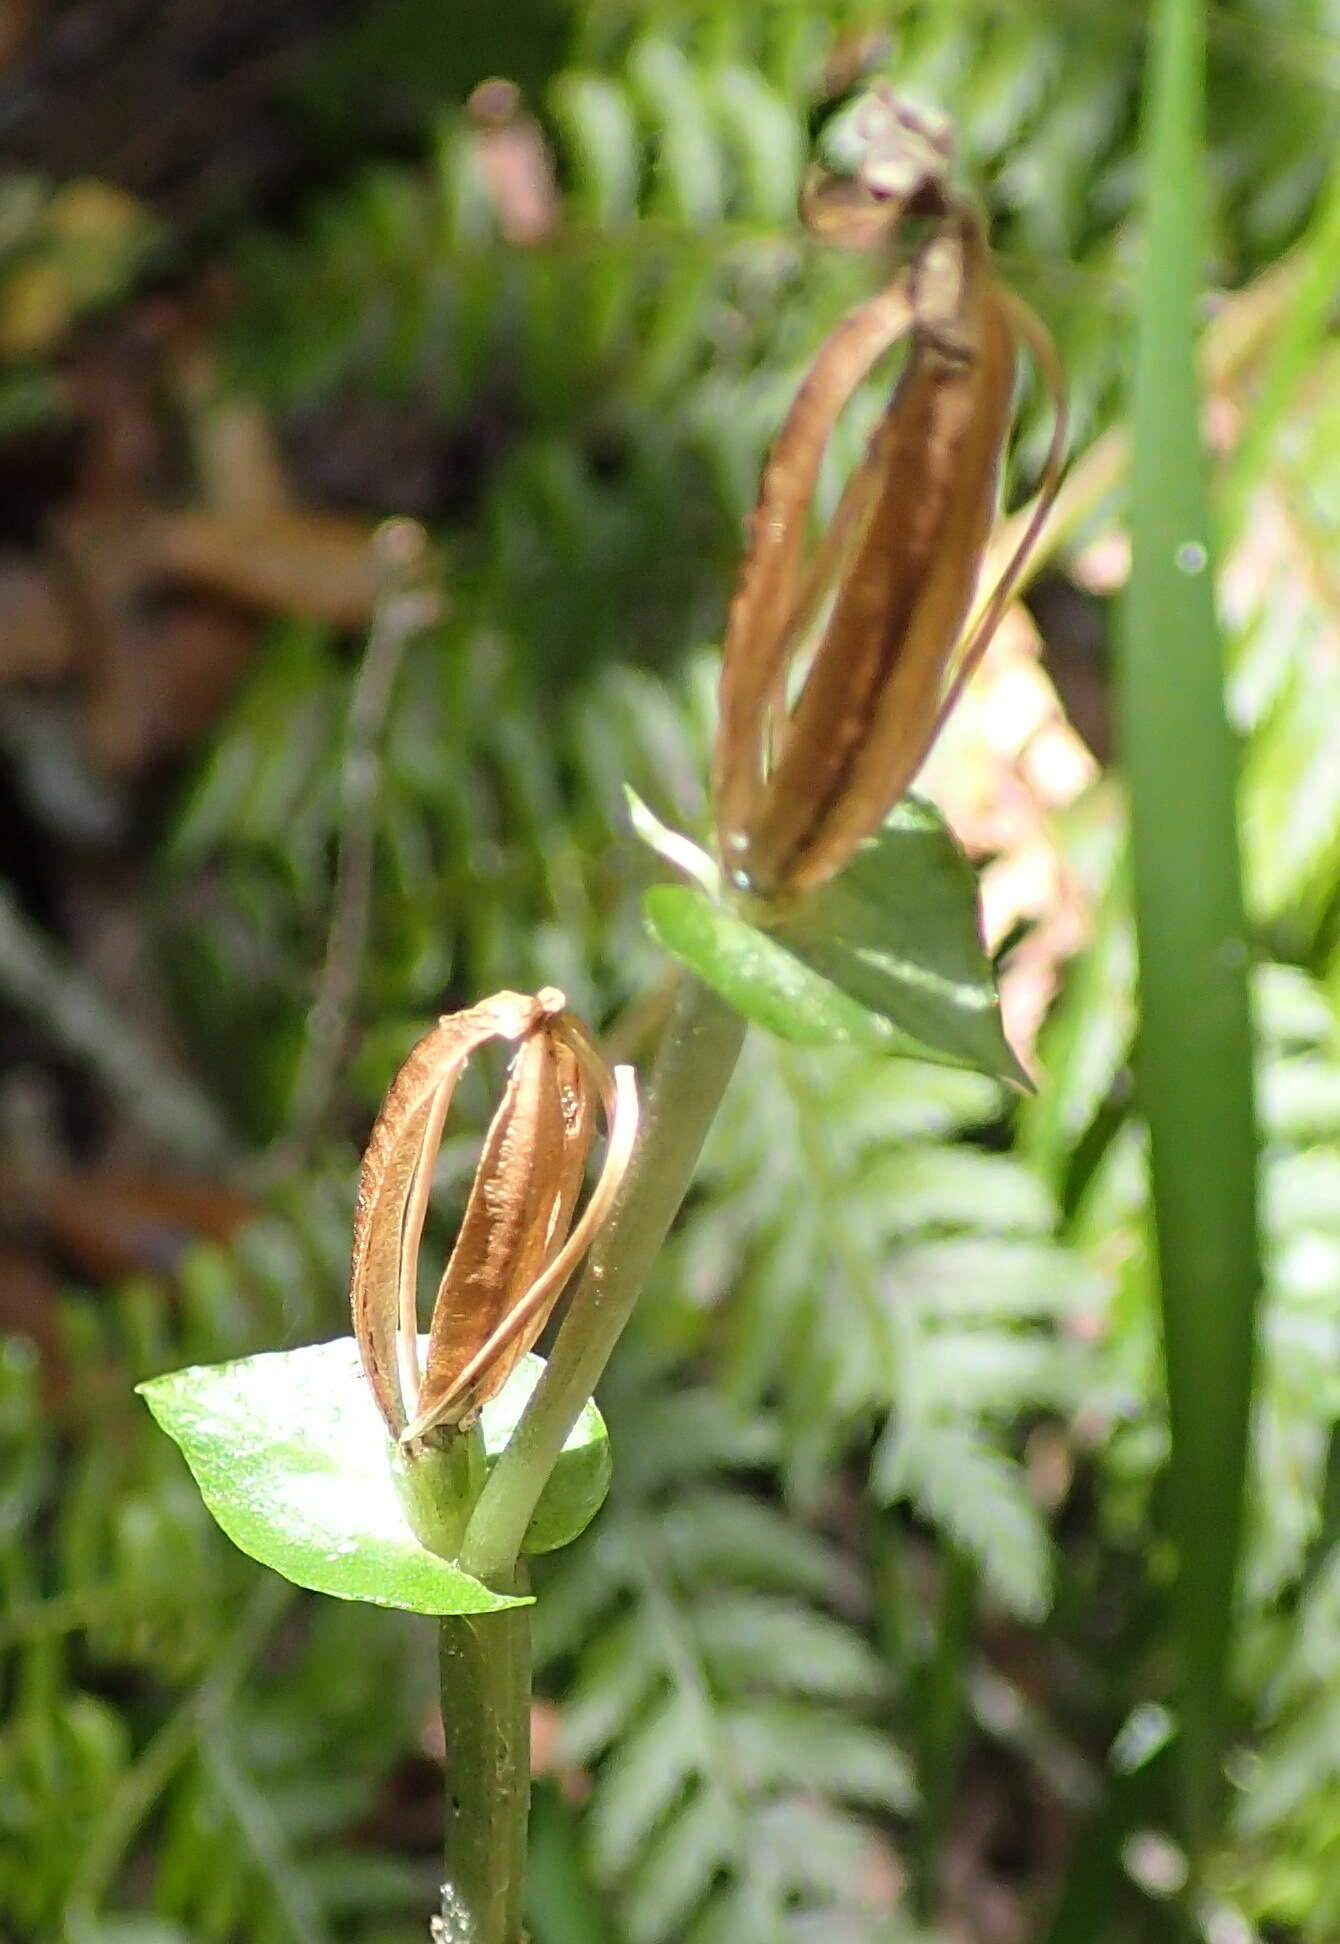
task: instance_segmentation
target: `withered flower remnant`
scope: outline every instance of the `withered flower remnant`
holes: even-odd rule
[[[713,781],[722,863],[734,884],[774,901],[815,889],[836,874],[910,786],[957,695],[990,640],[1059,481],[1065,414],[1058,364],[1045,330],[996,277],[978,211],[948,188],[948,126],[884,92],[865,105],[864,159],[850,180],[811,171],[802,194],[802,216],[815,233],[853,248],[891,247],[896,267],[888,284],[839,323],[813,361],[765,467],[745,562],[727,622]],[[996,503],[999,465],[1011,425],[1017,344],[1027,341],[1056,399],[1055,426],[1039,501],[1019,546],[971,630],[964,635]],[[822,539],[807,553],[807,527],[827,440],[841,411],[883,354],[905,337],[907,354],[890,401]],[[928,234],[908,241],[913,218],[927,218]]]
[[[631,1154],[638,1117],[632,1069],[608,1067],[559,991],[547,987],[534,998],[504,991],[466,1011],[444,1017],[412,1050],[387,1093],[363,1158],[354,1226],[351,1291],[354,1328],[366,1377],[391,1436],[407,1446],[443,1427],[467,1426],[502,1386],[537,1336],[608,1213]],[[458,1235],[434,1299],[425,1369],[420,1370],[417,1283],[419,1255],[435,1160],[455,1087],[471,1055],[492,1038],[516,1043],[507,1083],[486,1135]],[[574,1219],[601,1109],[608,1138],[603,1166],[581,1215]]]

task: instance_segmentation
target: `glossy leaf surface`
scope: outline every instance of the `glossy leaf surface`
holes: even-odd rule
[[[877,836],[864,842],[841,875],[764,930],[688,886],[658,886],[645,896],[649,928],[663,945],[750,1019],[795,1044],[849,1043],[973,1069],[1026,1086],[1027,1081],[1005,1038],[992,971],[980,941],[974,874],[942,820],[930,806],[910,798],[899,804]]]
[[[797,908],[796,917],[777,926],[775,935],[811,967],[944,1062],[968,1066],[1017,1083],[1026,1080],[1004,1035],[994,977],[981,942],[974,871],[939,814],[928,804],[909,796],[897,805],[878,833],[860,846],[844,872]]]
[[[393,1481],[387,1438],[350,1337],[331,1342],[171,1373],[138,1387],[159,1425],[178,1443],[215,1521],[240,1549],[299,1585],[340,1598],[438,1615],[493,1612],[516,1604],[419,1544],[406,1522]],[[603,1498],[609,1470],[608,1445],[600,1414],[588,1404],[535,1515],[537,1551],[564,1543],[585,1526]],[[493,1460],[505,1445],[543,1368],[542,1359],[530,1355],[481,1418],[487,1457]]]
[[[688,886],[656,886],[645,895],[644,908],[650,929],[661,944],[743,1015],[782,1038],[803,1045],[851,1043],[889,1049],[896,1037],[887,1025],[806,964],[777,939]]]

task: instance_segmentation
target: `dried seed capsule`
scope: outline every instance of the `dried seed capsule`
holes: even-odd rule
[[[414,1048],[387,1095],[364,1157],[355,1222],[350,1300],[363,1363],[378,1406],[393,1436],[410,1443],[442,1425],[467,1424],[500,1388],[539,1332],[608,1210],[630,1153],[637,1117],[631,1070],[607,1068],[558,992],[548,989],[533,999],[508,992],[444,1020]],[[487,1132],[463,1221],[433,1306],[426,1373],[420,1381],[416,1292],[419,1251],[434,1160],[456,1083],[472,1052],[493,1037],[518,1045],[503,1097]],[[578,1222],[572,1222],[594,1136],[597,1099],[603,1108],[609,1137],[604,1169]]]
[[[798,620],[807,604],[802,594],[807,585],[820,591],[840,564],[842,537],[859,527],[858,513],[874,477],[868,460],[851,483],[809,576],[805,570],[806,527],[827,440],[835,419],[880,356],[910,327],[913,313],[906,281],[898,280],[843,319],[817,355],[768,458],[750,528],[750,542],[728,618],[718,699],[719,715],[713,762],[713,791],[724,858],[729,864],[758,812],[765,786],[769,715],[797,644]]]
[[[496,1348],[499,1332],[539,1275],[549,1267],[566,1237],[595,1132],[595,1092],[571,1047],[550,1031],[536,1030],[521,1044],[503,1098],[490,1126],[463,1220],[433,1307],[426,1375],[417,1400],[420,1415],[464,1397],[466,1410],[501,1388],[517,1361],[538,1335],[559,1291],[532,1312],[526,1327]]]
[[[833,604],[801,692],[782,729],[764,797],[750,830],[747,866],[752,884],[764,893],[804,891],[829,878],[906,790],[931,744],[950,662],[968,612],[994,508],[1000,456],[1009,431],[1015,360],[1013,336],[977,235],[938,236],[920,268],[917,315],[908,362],[872,442],[863,488],[870,501],[859,540],[835,589]]]
[[[1065,421],[1059,372],[1046,332],[996,279],[977,215],[945,188],[948,144],[889,98],[880,102],[879,137],[856,182],[809,189],[807,215],[822,211],[821,233],[867,249],[882,217],[884,242],[896,244],[907,213],[937,213],[937,227],[882,291],[843,321],[820,351],[769,459],[751,531],[751,544],[728,620],[713,771],[720,852],[733,881],[774,901],[816,888],[836,873],[910,785],[965,678],[986,646],[1058,482]],[[1009,433],[1017,337],[1027,339],[1057,399],[1056,424],[1039,506],[969,641],[962,642],[995,505],[999,463]],[[805,528],[828,435],[843,406],[882,352],[904,334],[911,342],[903,373],[826,535],[806,565]],[[794,703],[787,700],[790,669],[804,659],[809,663]]]

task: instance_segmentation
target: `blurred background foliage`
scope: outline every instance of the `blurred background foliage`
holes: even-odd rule
[[[623,781],[679,827],[701,830],[714,650],[763,451],[820,336],[871,273],[802,239],[793,200],[815,127],[872,72],[950,111],[1008,276],[1057,333],[1076,404],[1076,464],[1044,566],[927,777],[976,857],[1011,1020],[1040,1086],[1023,1101],[972,1075],[750,1042],[692,1199],[605,1387],[617,1482],[593,1532],[539,1573],[533,1944],[1178,1937],[1181,1871],[1167,1781],[1170,1560],[1158,1520],[1165,1438],[1143,1140],[1128,1076],[1136,1019],[1121,802],[1106,720],[1109,599],[1124,581],[1122,380],[1131,340],[1142,6],[532,0],[446,12],[435,0],[173,7],[151,0],[30,0],[5,14],[0,104],[12,162],[0,178],[0,845],[0,1314],[1,1572],[0,1933],[84,1944],[409,1944],[433,1902],[441,1812],[429,1627],[293,1593],[229,1550],[130,1389],[142,1375],[340,1332],[357,1147],[396,1061],[432,1014],[496,988],[555,983],[627,1053],[653,1032],[663,969],[640,927]],[[1202,1913],[1216,1944],[1340,1935],[1340,762],[1340,385],[1330,323],[1340,225],[1336,0],[1240,0],[1211,10],[1210,116],[1215,222],[1206,364],[1256,973],[1268,1282],[1226,1826]],[[437,602],[394,612],[370,534],[392,512],[429,528]],[[369,908],[336,957],[335,1038],[313,1017],[338,881],[366,844]],[[1026,396],[1008,498],[1027,493],[1043,433]],[[381,573],[380,661],[349,724]],[[827,493],[857,450],[874,395],[841,431]]]

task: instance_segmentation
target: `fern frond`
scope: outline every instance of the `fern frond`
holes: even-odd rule
[[[926,1519],[952,1539],[965,1555],[977,1562],[989,1587],[1006,1609],[1026,1618],[1038,1619],[1047,1611],[1053,1566],[1045,1526],[1021,1472],[964,1421],[955,1423],[918,1414],[915,1418],[904,1417],[892,1423],[875,1455],[874,1487],[889,1502],[910,1502]]]
[[[617,1449],[637,1452],[632,1466],[617,1465],[614,1497],[588,1542],[570,1550],[545,1577],[535,1619],[540,1667],[575,1663],[562,1706],[564,1757],[594,1765],[592,1805],[585,1824],[593,1871],[607,1887],[626,1935],[651,1943],[716,1932],[720,1922],[746,1908],[745,1934],[784,1939],[819,1893],[772,1853],[775,1827],[792,1809],[821,1822],[828,1847],[845,1840],[868,1857],[875,1842],[858,1812],[905,1812],[912,1797],[907,1761],[866,1716],[885,1688],[884,1669],[859,1631],[838,1612],[859,1602],[859,1582],[837,1547],[793,1523],[731,1476],[745,1465],[756,1478],[777,1467],[775,1432],[764,1443],[730,1434],[721,1404],[697,1412],[667,1413],[668,1436],[641,1437],[649,1399],[635,1387],[636,1360],[616,1378],[607,1408]],[[710,1449],[688,1465],[704,1482],[685,1495],[683,1442],[699,1434]],[[823,1892],[834,1914],[860,1909],[860,1886],[848,1880],[839,1892]]]

